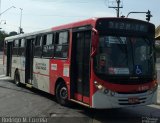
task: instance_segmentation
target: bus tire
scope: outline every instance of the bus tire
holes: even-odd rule
[[[68,104],[68,90],[65,84],[63,83],[59,83],[56,88],[56,96],[57,102],[64,106],[67,106]]]
[[[16,69],[14,76],[14,81],[17,86],[20,86],[21,85],[20,81],[20,77],[18,71]]]

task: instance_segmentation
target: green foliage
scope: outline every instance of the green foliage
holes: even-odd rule
[[[8,35],[5,31],[0,31],[0,51],[4,50],[3,49],[4,41],[5,37],[9,36]]]
[[[13,31],[9,33],[9,36],[12,36],[17,35],[17,32]]]

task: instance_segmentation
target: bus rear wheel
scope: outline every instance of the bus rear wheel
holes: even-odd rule
[[[65,106],[68,105],[68,91],[66,85],[63,83],[59,83],[56,88],[56,98],[59,104],[60,102],[60,104]]]
[[[14,75],[14,81],[17,86],[20,86],[20,78],[17,70]]]

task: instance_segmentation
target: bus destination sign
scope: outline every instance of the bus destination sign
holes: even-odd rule
[[[109,29],[123,30],[128,31],[142,32],[146,32],[144,33],[148,32],[148,26],[146,24],[131,22],[123,22],[115,21],[111,21],[107,24],[110,24],[108,25]]]

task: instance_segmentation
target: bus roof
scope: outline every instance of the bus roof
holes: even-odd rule
[[[34,32],[22,34],[17,35],[13,36],[7,37],[4,39],[10,42],[16,39],[22,38],[25,37],[29,37],[34,36],[40,34],[47,33],[55,31],[68,29],[73,28],[74,28],[87,25],[93,25],[91,26],[95,27],[95,25],[97,21],[97,20],[102,19],[110,19],[112,18],[119,19],[115,17],[106,17],[98,18],[94,17],[96,18],[91,18],[89,19],[76,22],[72,23],[59,26],[54,27],[44,30]],[[118,18],[121,19],[135,20],[137,19],[125,18]],[[141,21],[144,22],[148,23],[148,22],[140,20],[137,21]]]
[[[85,20],[72,23],[59,26],[54,27],[44,30],[34,32],[22,34],[17,35],[4,38],[6,39],[4,40],[11,41],[15,39],[26,37],[32,36],[40,34],[47,33],[59,30],[67,29],[75,27],[88,25],[92,25],[95,26],[93,25],[97,22],[95,21],[99,18],[92,18]]]

